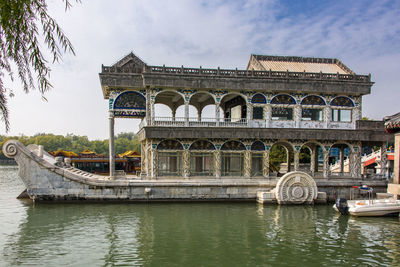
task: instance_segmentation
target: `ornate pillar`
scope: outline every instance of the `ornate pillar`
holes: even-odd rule
[[[265,150],[263,154],[263,175],[265,178],[269,178],[270,173],[269,164],[269,156],[270,152],[269,150]]]
[[[190,153],[188,149],[185,149],[183,152],[183,174],[184,178],[188,179],[190,175]]]
[[[342,146],[340,146],[340,156],[339,154],[340,158],[340,174],[343,175],[344,173],[344,147]]]
[[[299,171],[299,162],[300,148],[297,149],[297,146],[296,149],[294,151],[294,171]]]
[[[146,121],[147,125],[152,125],[152,118],[154,115],[154,110],[152,110],[151,105],[152,100],[153,102],[155,101],[151,99],[156,97],[152,96],[151,91],[150,89],[146,89]]]
[[[315,177],[316,167],[316,160],[318,152],[317,149],[318,148],[317,146],[313,146],[312,148],[310,147],[311,154],[310,163],[310,170],[311,176]]]
[[[323,151],[323,176],[324,178],[328,178],[329,172],[329,151]]]
[[[324,108],[324,126],[325,128],[329,128],[330,127],[331,117],[332,116],[331,113],[331,109],[329,105]]]
[[[221,178],[221,151],[218,149],[217,148],[214,152],[214,157],[215,173],[215,177],[217,178]]]
[[[184,112],[185,122],[185,126],[189,126],[189,101],[186,101],[185,99],[184,108]]]
[[[215,104],[215,112],[216,126],[218,127],[220,124],[220,104],[221,103],[217,102]]]
[[[247,105],[246,112],[247,110],[246,118],[246,122],[248,126],[250,126],[250,122],[252,118],[253,110],[253,106],[249,103],[247,103]]]
[[[287,158],[286,162],[287,164],[287,173],[291,171],[291,167],[290,156],[290,150],[285,147],[286,151]]]
[[[388,176],[387,159],[387,152],[386,143],[382,143],[380,153],[381,153],[380,157],[381,159],[380,166],[381,164],[380,170],[380,174],[385,176],[386,177]]]
[[[172,121],[175,121],[176,119],[176,108],[173,108],[172,111]]]
[[[301,106],[298,104],[296,104],[294,108],[294,114],[295,124],[295,128],[300,128],[301,118]]]
[[[356,178],[361,178],[361,151],[360,147],[356,146],[353,146],[353,150],[350,153],[349,165],[350,169],[350,173],[351,177]]]
[[[248,150],[247,149],[244,153],[244,175],[246,178],[250,178],[251,174],[251,152]]]
[[[146,169],[147,171],[146,161],[146,157],[149,155],[146,155],[146,143],[147,142],[143,141],[141,143],[141,177],[142,179],[146,177],[147,176]]]
[[[114,115],[113,111],[109,111],[109,170],[110,172],[109,173],[110,179],[114,179],[115,175],[115,156],[114,137]]]
[[[146,146],[145,161],[146,173],[146,177],[149,177],[151,174],[151,163],[152,165],[151,150],[152,146],[151,145],[150,140],[146,139]]]
[[[266,128],[270,128],[271,127],[272,115],[272,108],[270,104],[267,104],[265,107],[265,114],[266,124]]]
[[[153,179],[156,179],[158,174],[158,151],[154,148],[156,147],[152,146],[151,151],[151,157],[152,161],[151,168],[151,175]]]
[[[197,107],[198,116],[197,117],[197,121],[200,122],[201,120],[201,115],[202,109],[199,107]]]

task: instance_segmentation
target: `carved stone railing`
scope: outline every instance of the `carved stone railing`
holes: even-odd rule
[[[188,117],[190,118],[178,117],[173,118],[171,117],[154,117],[151,124],[152,126],[179,127],[189,126],[192,127],[255,127],[251,123],[244,118],[240,119],[220,118],[219,119],[215,118],[203,118],[202,117],[200,121],[197,117]],[[141,123],[139,126],[139,128],[146,126],[145,124]]]
[[[357,82],[371,82],[370,75],[343,74],[335,73],[322,73],[300,72],[278,71],[271,71],[273,70],[265,71],[248,70],[228,69],[222,69],[218,68],[216,69],[194,68],[177,67],[155,66],[145,66],[142,71],[138,71],[138,69],[130,68],[125,68],[102,66],[102,73],[153,73],[173,75],[209,76],[232,77],[244,77],[267,78],[313,79],[320,80],[341,80]]]

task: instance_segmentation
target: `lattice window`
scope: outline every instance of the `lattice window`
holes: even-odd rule
[[[331,107],[332,106],[350,107],[354,107],[354,104],[350,98],[342,96],[339,96],[335,98],[330,102]]]
[[[145,110],[146,108],[146,100],[144,96],[137,92],[131,91],[123,93],[122,94],[118,96],[114,103],[114,109],[138,109]]]
[[[264,108],[262,107],[253,107],[253,119],[260,119],[260,120],[264,119]]]
[[[215,149],[214,145],[210,142],[206,140],[197,140],[199,141],[195,141],[190,147],[190,150],[215,150]]]
[[[255,94],[252,98],[251,102],[254,103],[264,104],[266,103],[266,99],[264,95],[262,94]]]
[[[276,96],[271,100],[271,104],[296,104],[296,102],[293,97],[292,97],[289,95],[281,94]]]
[[[241,142],[232,140],[234,141],[229,141],[223,144],[221,148],[221,150],[246,150],[245,146]]]
[[[182,144],[181,143],[177,141],[172,139],[167,139],[169,140],[165,140],[158,144],[157,149],[158,150],[182,150],[183,148]]]
[[[293,109],[291,108],[277,107],[273,107],[272,110],[272,120],[293,120]]]
[[[254,142],[253,143],[251,147],[251,150],[254,151],[263,151],[265,150],[265,146],[264,143],[258,140]]]
[[[222,166],[221,170],[222,176],[243,176],[244,174],[244,152],[238,153],[223,152],[221,156],[222,158]]]
[[[190,172],[192,176],[213,176],[213,165],[214,159],[213,154],[212,152],[208,153],[191,152],[190,155]]]
[[[155,162],[155,164],[158,164],[158,175],[161,176],[180,176],[182,172],[182,152],[158,152],[158,162]]]
[[[325,105],[325,101],[319,96],[313,95],[305,97],[301,102],[301,105]]]
[[[307,108],[303,108],[302,111],[302,120],[317,121],[322,121],[323,119],[323,113],[322,109]]]

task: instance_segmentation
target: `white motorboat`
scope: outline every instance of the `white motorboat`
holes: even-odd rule
[[[334,206],[335,210],[336,210],[342,214],[349,214],[355,216],[399,216],[400,208],[400,200],[390,199],[377,199],[375,200],[351,200],[347,201],[347,211],[339,208],[338,209],[337,202]]]
[[[339,198],[333,206],[335,210],[339,212],[343,215],[364,216],[399,216],[400,208],[400,200],[392,199],[371,199],[372,190],[373,189],[365,186],[360,187],[352,187],[362,190],[367,191],[369,195],[369,199],[355,200],[347,200],[343,198]]]

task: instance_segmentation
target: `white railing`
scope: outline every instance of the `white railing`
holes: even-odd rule
[[[181,117],[153,117],[151,125],[156,126],[175,126],[206,127],[245,127],[249,126],[247,119],[243,118],[242,119],[220,118],[203,118],[191,117],[187,118]],[[255,126],[256,125],[261,128],[263,125],[251,124]],[[139,127],[147,126],[141,123]]]

